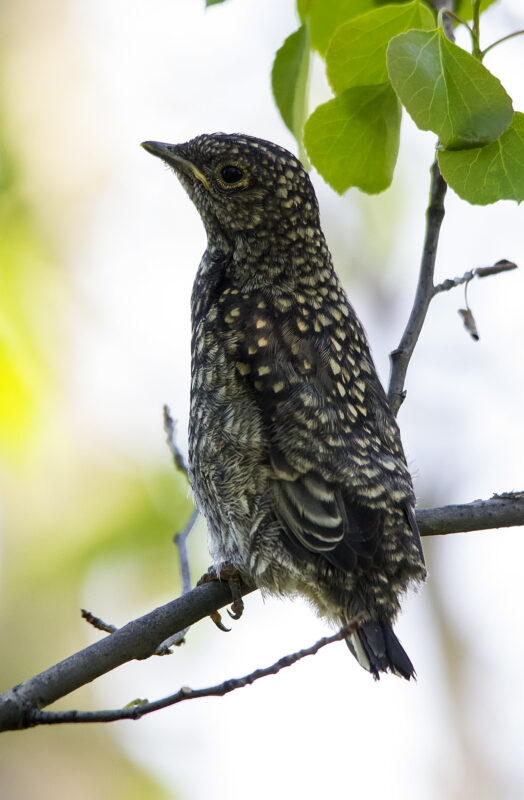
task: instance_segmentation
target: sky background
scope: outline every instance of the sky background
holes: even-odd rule
[[[172,470],[162,428],[162,405],[168,402],[178,422],[179,443],[185,450],[189,398],[190,290],[206,240],[198,215],[172,173],[138,147],[146,139],[180,143],[204,131],[246,132],[297,150],[272,101],[269,76],[274,53],[297,24],[293,4],[285,0],[231,0],[206,12],[197,0],[26,0],[4,4],[0,14],[0,139],[5,189],[2,202],[4,293],[0,306],[5,351],[20,371],[4,372],[5,386],[16,375],[17,403],[5,404],[0,473],[0,627],[6,647],[0,678],[5,689],[98,638],[77,617],[81,605],[119,625],[176,595],[179,587],[172,533],[184,525],[192,507],[184,483]],[[518,800],[524,795],[524,717],[521,570],[524,530],[517,529],[424,540],[431,580],[419,594],[407,597],[397,631],[417,669],[416,685],[387,676],[376,685],[340,644],[226,698],[189,702],[132,724],[119,723],[101,730],[37,730],[8,735],[0,766],[0,797],[110,797],[237,800],[241,798],[341,796]],[[462,288],[434,299],[407,377],[407,399],[398,418],[420,505],[445,505],[523,488],[523,269],[470,284],[468,296],[481,336],[476,344],[463,329],[457,310],[465,305]],[[420,256],[434,135],[420,132],[405,116],[394,186],[372,198],[352,189],[341,199],[313,172],[324,230],[349,296],[365,326],[380,375],[387,382],[389,352],[397,345],[411,305]],[[197,688],[265,666],[327,634],[326,626],[303,604],[252,597],[247,598],[245,615],[226,636],[203,620],[172,657],[128,665],[62,702],[61,707],[115,707],[138,696],[154,699],[186,685]],[[437,263],[437,282],[506,257],[524,266],[523,211],[514,202],[473,208],[449,192]],[[485,63],[502,81],[518,109],[524,111],[524,37],[492,50]],[[520,0],[502,0],[482,17],[484,44],[524,25]],[[204,524],[200,521],[189,542],[194,580],[208,567]],[[330,97],[320,61],[311,80],[311,109]]]

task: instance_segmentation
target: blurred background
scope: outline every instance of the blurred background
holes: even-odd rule
[[[185,480],[174,471],[162,428],[162,405],[168,402],[177,421],[179,446],[186,450],[189,385],[189,294],[206,239],[197,214],[172,174],[138,147],[144,138],[178,143],[205,131],[246,132],[296,149],[272,102],[269,76],[274,52],[297,25],[292,0],[233,0],[205,11],[203,0],[24,0],[2,3],[0,15],[0,690],[7,689],[100,637],[78,615],[82,605],[118,626],[179,594],[180,585],[173,534],[185,525],[192,508]],[[226,698],[192,701],[133,723],[43,728],[3,735],[0,753],[0,798],[54,797],[172,800],[340,796],[517,800],[524,796],[524,707],[521,591],[524,533],[522,529],[461,534],[424,542],[431,578],[421,593],[407,598],[397,630],[419,673],[414,686],[388,676],[375,685],[340,644]],[[524,218],[522,209],[510,202],[473,208],[449,193],[437,267],[438,281],[505,258],[518,262],[522,270],[472,283],[468,296],[481,336],[476,344],[464,330],[456,309],[465,306],[462,288],[435,298],[408,374],[408,396],[398,418],[421,506],[464,502],[523,487]],[[353,190],[338,198],[314,172],[324,228],[339,272],[368,333],[380,376],[387,382],[389,352],[397,344],[411,306],[421,248],[434,139],[405,119],[394,186],[374,198]],[[188,684],[196,689],[265,665],[324,636],[328,629],[300,602],[269,601],[249,596],[245,615],[227,636],[203,620],[171,657],[128,665],[57,704],[61,708],[119,707],[136,697],[155,699]],[[524,40],[517,38],[489,53],[485,64],[501,79],[518,109],[524,110]],[[521,0],[501,0],[483,16],[483,44],[524,26]],[[189,539],[193,580],[208,567],[205,527],[200,521]],[[312,80],[312,107],[330,96],[320,62]]]

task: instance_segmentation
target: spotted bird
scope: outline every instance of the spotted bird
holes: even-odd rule
[[[173,169],[200,214],[207,233],[207,247],[197,272],[192,295],[192,372],[189,435],[189,473],[197,505],[207,520],[211,554],[216,564],[231,564],[245,580],[270,595],[303,595],[323,617],[340,626],[360,614],[363,623],[346,642],[360,664],[377,678],[386,670],[410,679],[415,669],[392,629],[405,589],[425,580],[424,558],[414,512],[415,499],[397,425],[374,367],[365,333],[338,280],[320,224],[317,199],[309,177],[298,160],[283,147],[247,135],[214,133],[177,145],[146,141],[143,146]]]

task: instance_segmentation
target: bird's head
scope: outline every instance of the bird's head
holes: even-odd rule
[[[213,133],[201,135],[183,144],[178,145],[149,141],[141,144],[147,151],[163,160],[173,169],[200,213],[210,239],[218,235],[232,243],[237,236],[273,234],[291,232],[294,237],[302,230],[318,226],[318,205],[310,179],[299,161],[287,150],[271,142],[240,134]]]

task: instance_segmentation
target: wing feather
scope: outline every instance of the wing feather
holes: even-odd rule
[[[344,322],[319,313],[324,328],[312,326],[307,316],[301,317],[292,295],[283,299],[261,290],[241,306],[229,295],[224,303],[223,323],[231,351],[238,359],[237,368],[243,380],[249,384],[265,422],[268,433],[274,507],[290,549],[307,557],[307,552],[321,554],[331,564],[347,571],[378,559],[384,528],[386,497],[397,487],[400,507],[411,496],[411,484],[395,423],[388,409],[385,395],[376,375],[362,329],[350,310]],[[407,520],[413,531],[413,519],[406,510]]]

